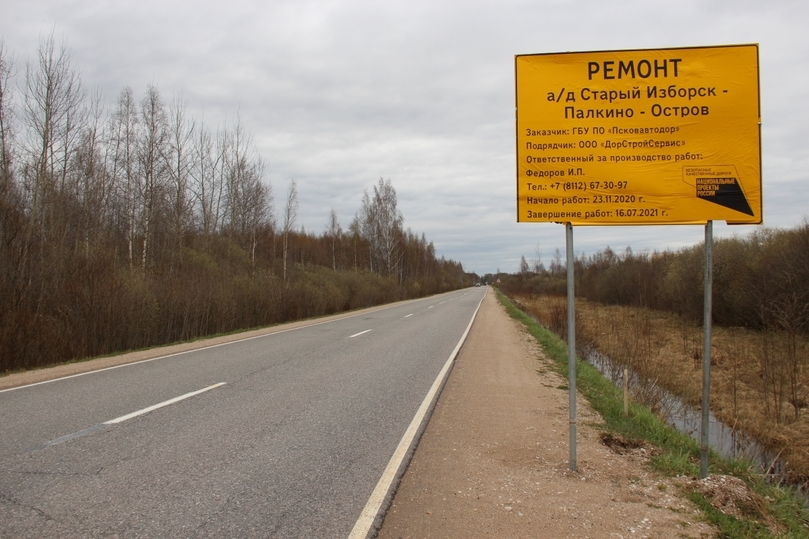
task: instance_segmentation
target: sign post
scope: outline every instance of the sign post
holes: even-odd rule
[[[566,223],[566,252],[567,274],[567,323],[568,345],[569,409],[569,470],[577,472],[577,418],[576,395],[576,348],[575,315],[574,270],[573,229],[572,224]]]
[[[710,356],[710,285],[708,232],[716,219],[731,224],[762,224],[762,199],[758,48],[757,44],[705,47],[519,55],[515,57],[517,182],[517,222],[564,222],[568,230],[568,250],[572,252],[572,226],[706,224],[706,302],[703,410],[709,410]],[[575,470],[575,396],[571,395],[571,470]],[[707,419],[701,427],[707,448]],[[568,383],[574,393],[575,379]],[[568,329],[572,343],[576,334]]]
[[[700,441],[700,477],[704,479],[708,474],[709,438],[710,410],[710,370],[712,331],[712,275],[713,253],[713,222],[709,221],[705,226],[704,267],[704,301],[703,326],[704,330],[703,345],[703,382]]]

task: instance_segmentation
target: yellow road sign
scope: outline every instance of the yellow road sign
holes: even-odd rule
[[[754,44],[713,47],[524,55],[515,56],[516,92],[517,194],[517,222],[568,222],[578,225],[696,224],[719,219],[732,224],[761,224],[762,210],[758,45]]]

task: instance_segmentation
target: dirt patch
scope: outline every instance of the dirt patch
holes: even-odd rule
[[[751,491],[745,482],[736,477],[724,475],[712,475],[703,479],[688,481],[687,485],[701,492],[710,502],[717,509],[726,514],[731,515],[740,519],[746,516],[758,516],[763,513],[764,501]]]
[[[642,445],[613,450],[623,444],[614,438],[608,447],[602,440],[601,418],[588,407],[583,399],[578,400],[577,472],[569,470],[568,394],[565,380],[555,373],[534,339],[509,317],[492,292],[488,294],[451,374],[377,537],[382,539],[487,537],[580,538],[712,537],[715,529],[700,520],[694,505],[682,497],[681,487],[673,480],[656,475],[645,464],[652,450]]]
[[[620,455],[630,455],[641,458],[647,458],[661,454],[659,448],[641,440],[627,439],[618,434],[604,432],[600,434],[600,441],[614,452]]]

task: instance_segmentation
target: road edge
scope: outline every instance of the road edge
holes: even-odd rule
[[[375,536],[381,526],[386,512],[391,503],[397,487],[405,472],[423,433],[462,346],[465,342],[485,298],[490,290],[487,289],[477,306],[462,336],[442,368],[404,434],[347,539],[369,539]]]

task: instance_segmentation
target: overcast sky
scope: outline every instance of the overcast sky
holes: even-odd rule
[[[656,1],[466,1],[244,0],[216,1],[0,0],[0,37],[20,65],[34,58],[39,42],[52,31],[58,43],[65,41],[86,88],[100,87],[110,105],[127,85],[140,100],[148,84],[155,84],[167,102],[182,93],[190,115],[214,127],[239,115],[268,166],[268,178],[280,206],[290,180],[299,182],[299,225],[321,234],[332,207],[346,229],[358,208],[363,192],[383,177],[394,184],[406,226],[433,241],[438,254],[462,262],[468,272],[516,271],[521,254],[532,261],[538,246],[547,265],[557,247],[564,256],[565,236],[563,225],[516,222],[514,54],[760,43],[764,226],[788,228],[800,224],[809,213],[809,7],[807,0]],[[703,241],[703,226],[577,227],[574,232],[575,252],[589,254],[609,246],[615,251],[676,249]],[[756,227],[714,224],[715,237],[745,234]]]

